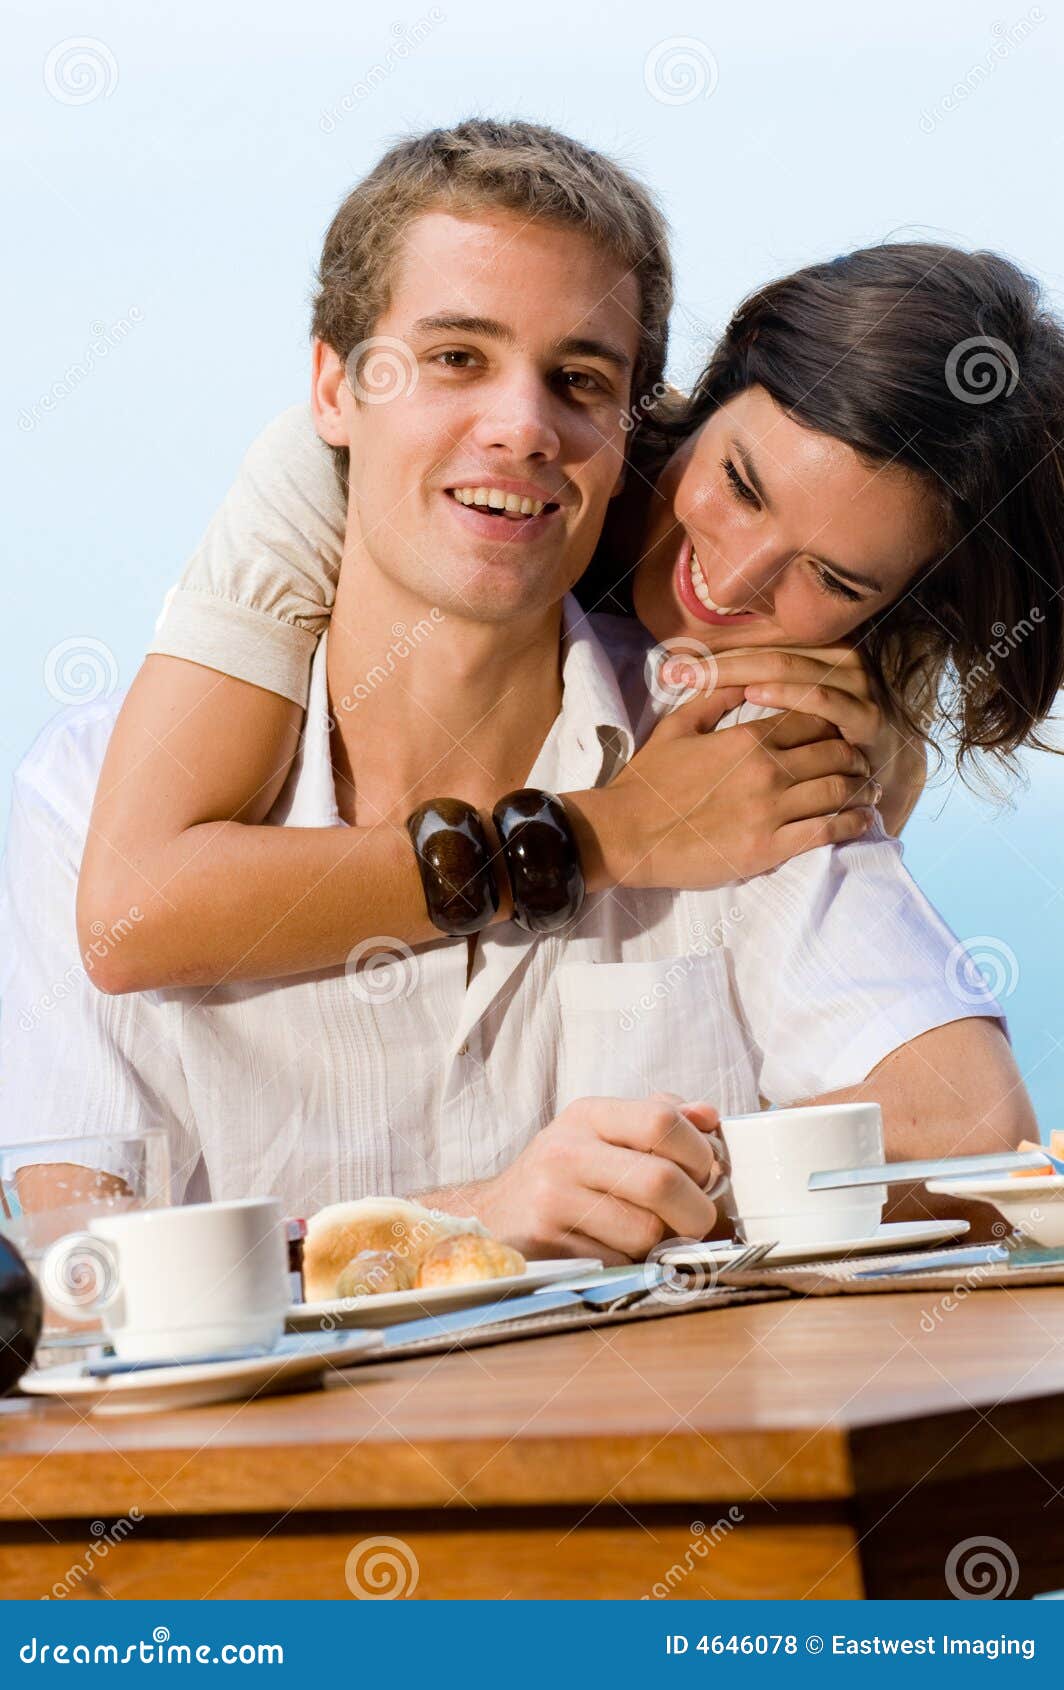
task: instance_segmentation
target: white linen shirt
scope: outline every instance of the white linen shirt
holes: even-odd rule
[[[900,845],[882,833],[853,845],[810,852],[763,876],[704,893],[616,889],[590,897],[566,931],[532,938],[510,922],[481,933],[467,986],[467,941],[444,939],[411,950],[396,940],[394,962],[368,974],[340,967],[275,981],[104,997],[80,965],[74,919],[76,879],[98,774],[120,699],[64,711],[45,730],[17,772],[0,916],[0,989],[3,995],[0,1142],[162,1125],[170,1137],[176,1200],[274,1193],[293,1216],[363,1194],[410,1192],[490,1176],[512,1161],[565,1101],[582,1094],[638,1096],[659,1088],[709,1100],[725,1114],[784,1104],[859,1082],[891,1051],[930,1028],[970,1015],[1001,1015],[995,1003],[974,997],[956,940],[902,867]],[[563,616],[563,703],[526,783],[560,792],[610,780],[634,749],[631,720],[653,725],[641,672],[649,639],[636,625],[611,617],[586,618],[569,598]],[[284,826],[341,826],[331,769],[324,637],[316,653],[302,750],[269,821]],[[121,944],[121,932],[101,935],[101,945]]]

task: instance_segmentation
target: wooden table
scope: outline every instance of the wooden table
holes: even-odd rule
[[[58,1406],[13,1399],[0,1405],[0,1588],[6,1596],[39,1597],[61,1582],[70,1597],[348,1597],[348,1556],[372,1537],[396,1538],[394,1578],[420,1597],[779,1597],[944,1596],[947,1554],[969,1538],[1002,1538],[1018,1567],[1017,1596],[1064,1584],[1064,1288],[933,1298],[926,1294],[838,1297],[751,1304],[349,1370],[315,1393],[163,1414],[84,1419]],[[136,1508],[143,1519],[113,1531]]]

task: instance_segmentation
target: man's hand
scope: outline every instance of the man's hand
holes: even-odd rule
[[[587,1097],[573,1102],[542,1130],[511,1165],[495,1178],[455,1191],[419,1195],[419,1202],[474,1214],[497,1237],[531,1257],[598,1256],[611,1265],[643,1260],[664,1237],[704,1238],[714,1226],[717,1208],[705,1191],[717,1177],[717,1164],[707,1134],[720,1124],[715,1109],[659,1095],[642,1101]]]
[[[658,723],[649,739],[608,787],[564,796],[591,891],[618,884],[641,888],[710,889],[766,871],[804,851],[860,838],[871,824],[875,797],[868,757],[827,722],[791,712],[714,732],[717,723],[734,705],[734,688],[690,700]]]

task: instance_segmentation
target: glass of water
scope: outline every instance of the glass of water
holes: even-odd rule
[[[0,1232],[15,1244],[38,1279],[41,1258],[52,1243],[68,1234],[85,1230],[95,1216],[171,1205],[169,1145],[164,1129],[147,1129],[133,1134],[113,1133],[37,1140],[13,1145],[0,1145]],[[49,1307],[45,1296],[45,1320],[39,1350],[73,1351],[102,1341],[98,1316],[78,1324]]]

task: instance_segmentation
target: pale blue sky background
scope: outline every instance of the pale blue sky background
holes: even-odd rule
[[[616,0],[607,8],[544,0],[530,10],[471,0],[369,6],[329,1],[46,4],[7,5],[2,77],[4,193],[4,579],[10,605],[0,720],[0,787],[56,704],[46,680],[62,642],[95,643],[107,678],[129,683],[162,601],[257,429],[306,390],[309,279],[324,229],[339,199],[396,134],[479,111],[545,119],[618,156],[659,188],[675,231],[680,290],[673,373],[683,380],[743,291],[768,276],[892,233],[990,245],[1016,257],[1064,297],[1064,228],[1060,205],[1064,18],[1056,5],[959,3],[697,5]],[[924,800],[906,838],[909,865],[962,938],[975,938],[1006,998],[1018,1052],[1046,1129],[1064,1123],[1064,997],[1057,955],[1064,935],[1064,763],[1033,757],[1014,812],[996,810],[943,786]],[[672,38],[684,38],[694,97],[670,103],[647,91],[646,61]],[[87,39],[87,82],[56,48]],[[41,402],[77,363],[88,369],[48,411]]]

